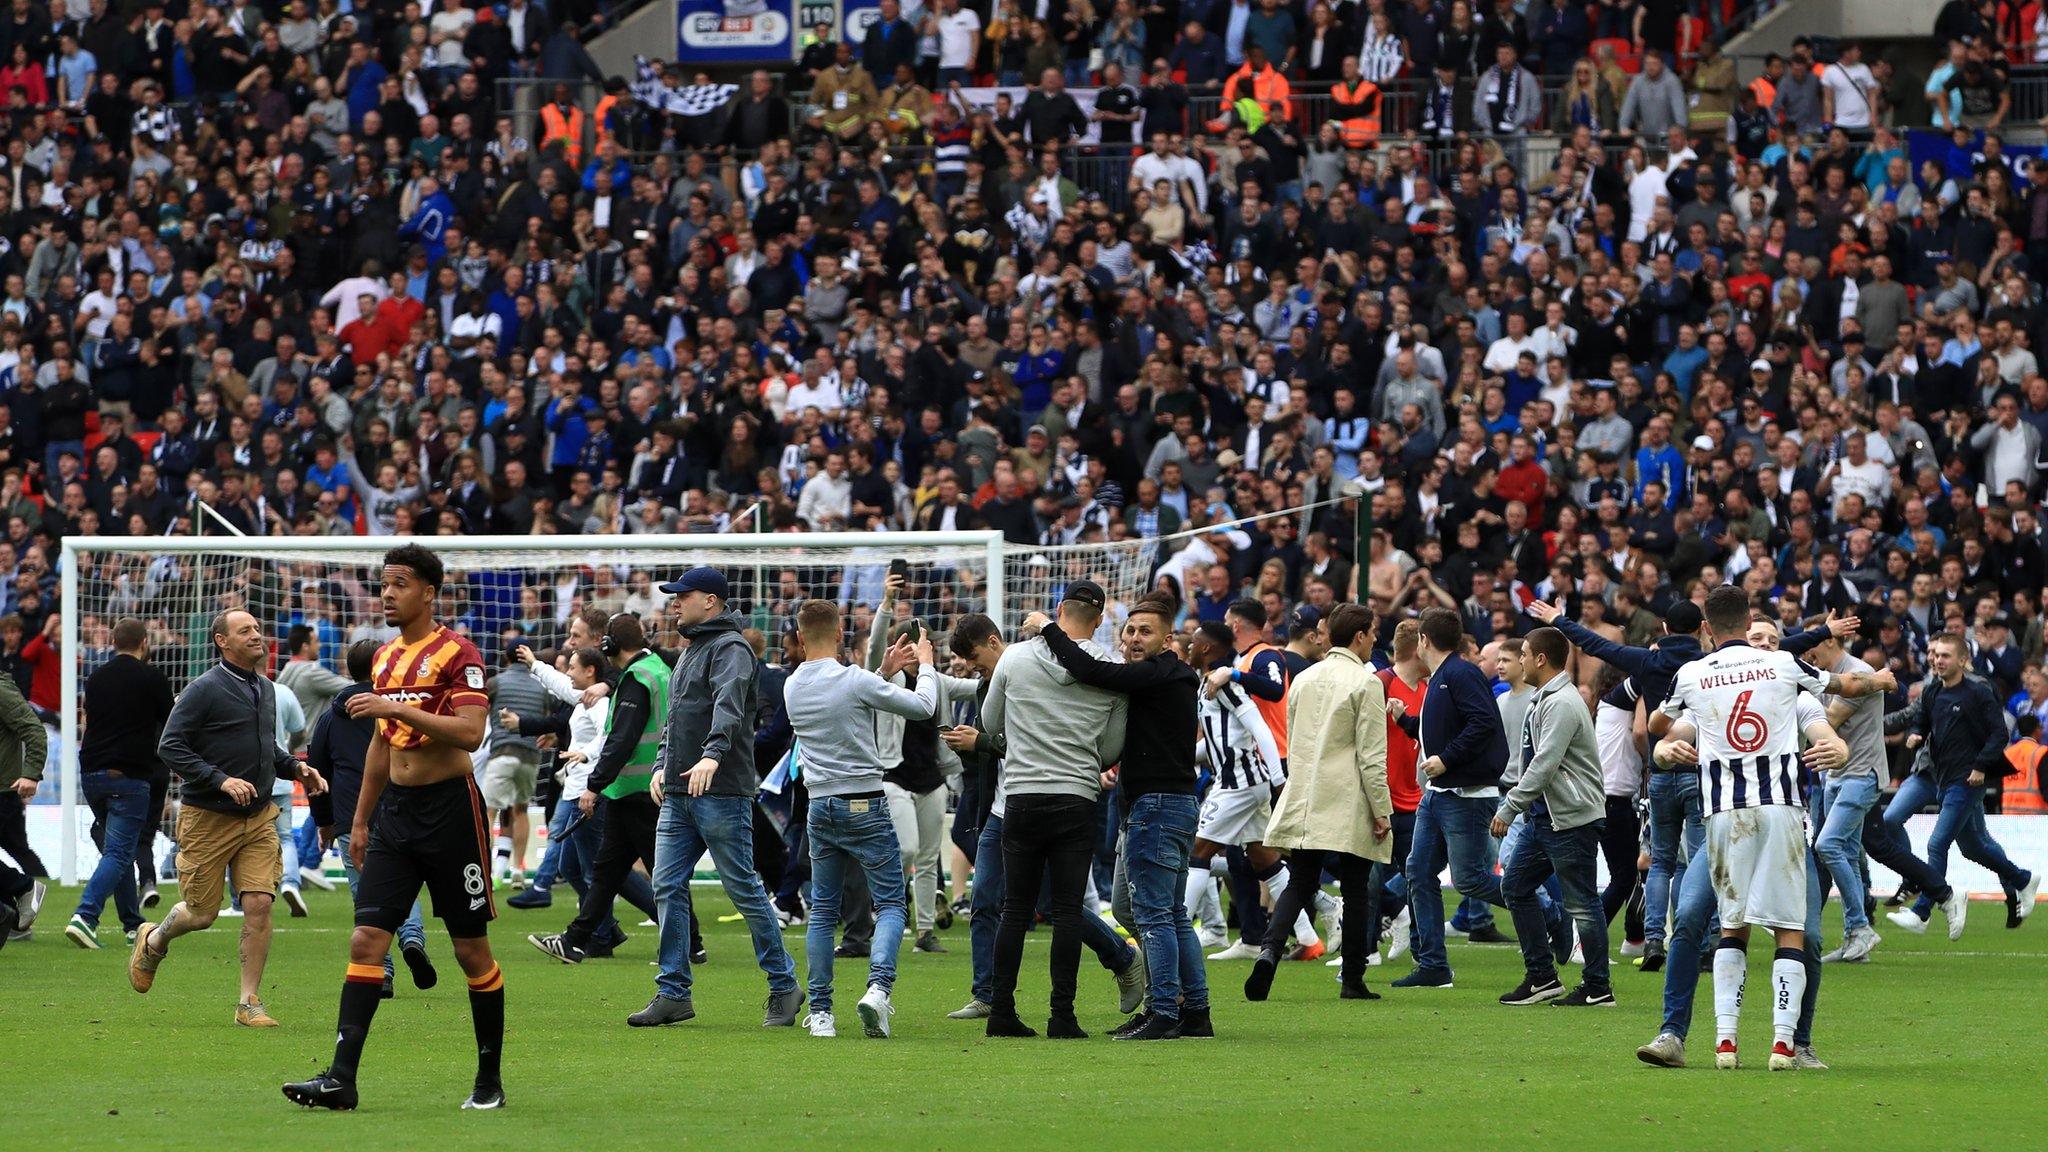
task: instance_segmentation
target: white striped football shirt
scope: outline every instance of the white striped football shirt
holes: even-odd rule
[[[1214,698],[1198,697],[1198,720],[1217,789],[1237,790],[1260,785],[1279,786],[1285,781],[1276,742],[1252,699],[1234,684],[1225,684]]]
[[[1776,805],[1804,807],[1798,784],[1801,775],[1799,703],[1800,693],[1823,694],[1832,687],[1835,678],[1782,651],[1764,651],[1735,640],[1680,668],[1660,709],[1675,719],[1689,714],[1697,729],[1696,743],[1701,769],[1702,800],[1706,814]]]

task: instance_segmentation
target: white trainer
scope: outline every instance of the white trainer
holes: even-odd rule
[[[1927,923],[1909,908],[1902,908],[1888,914],[1887,918],[1890,923],[1913,934],[1924,934],[1927,928]],[[1951,939],[1959,938],[1961,932],[1962,916],[1951,916],[1949,923]],[[1961,904],[1960,896],[1951,897],[1951,903]],[[1944,910],[1949,906],[1944,903]]]
[[[1229,947],[1219,952],[1209,954],[1207,959],[1213,961],[1227,961],[1256,959],[1260,953],[1259,947],[1243,939],[1239,939]]]
[[[1627,958],[1637,957],[1643,955],[1646,946],[1644,941],[1631,941],[1625,940],[1619,951],[1620,956]]]
[[[1967,919],[1968,907],[1968,899],[1965,893],[1952,889],[1950,897],[1940,905],[1948,927],[1948,936],[1952,942],[1961,940]],[[1923,926],[1918,931],[1924,931],[1924,922],[1913,915],[1912,919]],[[1898,923],[1897,914],[1893,914],[1893,922]],[[1908,909],[1907,914],[1912,915]]]
[[[2038,901],[2042,878],[2038,869],[2030,874],[2030,880],[2017,896],[2014,911],[2016,919],[2023,922],[2030,916]],[[37,893],[39,898],[43,887],[38,884]]]
[[[810,1035],[821,1038],[836,1038],[835,1018],[831,1012],[813,1012],[806,1015],[803,1022]]]
[[[870,1038],[888,1038],[890,1034],[889,1018],[894,1014],[888,991],[877,985],[870,985],[857,1005],[856,1011],[862,1022],[865,1035]]]
[[[41,880],[35,880],[25,900],[18,901],[16,924],[13,929],[21,934],[31,930],[45,901],[48,890],[47,884]]]
[[[1880,943],[1882,938],[1867,924],[1849,935],[1841,951],[1841,962],[1858,963],[1866,961],[1875,947]]]
[[[1226,946],[1229,940],[1227,933],[1223,930],[1210,928],[1205,926],[1197,930],[1198,944],[1203,949],[1218,949]]]
[[[1404,906],[1388,929],[1389,946],[1386,955],[1386,960],[1391,963],[1407,953],[1410,946],[1412,921],[1409,908]]]
[[[1342,901],[1318,890],[1316,902],[1316,923],[1327,952],[1334,953],[1341,951],[1342,941]]]

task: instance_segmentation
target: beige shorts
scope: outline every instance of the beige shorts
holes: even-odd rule
[[[535,794],[538,771],[538,753],[521,750],[510,750],[491,756],[485,763],[480,790],[486,807],[494,811],[525,806],[531,802]]]
[[[193,911],[220,910],[226,893],[224,881],[231,877],[236,894],[271,894],[281,881],[281,847],[274,822],[279,809],[270,803],[247,817],[223,813],[181,804],[177,822],[177,868],[182,902]]]

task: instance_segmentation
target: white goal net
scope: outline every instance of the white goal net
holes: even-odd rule
[[[909,595],[894,611],[916,616],[935,632],[942,662],[952,624],[967,613],[986,613],[1011,630],[1031,611],[1052,609],[1067,584],[1086,577],[1102,585],[1112,600],[1100,639],[1111,641],[1127,607],[1152,585],[1161,540],[1062,547],[1010,546],[993,531],[976,532],[420,538],[442,558],[447,571],[438,618],[472,639],[490,666],[514,643],[545,649],[563,643],[571,619],[587,607],[641,615],[657,645],[670,648],[676,639],[658,586],[697,564],[716,565],[733,585],[733,605],[763,634],[772,658],[800,600],[822,597],[842,604],[849,646],[866,637],[892,561],[908,563]],[[62,727],[55,764],[60,807],[54,833],[64,881],[73,883],[96,856],[89,837],[90,815],[79,800],[77,750],[86,718],[79,707],[85,679],[112,655],[110,633],[123,616],[145,621],[153,662],[179,691],[215,659],[209,633],[214,614],[230,608],[247,609],[267,626],[280,664],[283,638],[298,624],[313,629],[323,664],[342,672],[346,649],[356,640],[389,638],[379,599],[381,558],[400,538],[73,538],[65,540],[62,570]]]

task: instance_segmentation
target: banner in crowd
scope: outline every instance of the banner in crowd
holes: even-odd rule
[[[856,46],[856,56],[870,26],[879,19],[879,0],[840,0],[842,34],[834,38],[844,40]],[[890,79],[878,77],[876,81],[878,87],[886,86]]]
[[[1008,94],[1011,98],[1013,113],[1021,108],[1031,91],[1022,87],[962,87],[959,93],[971,109],[994,109],[998,95]],[[1084,117],[1092,117],[1098,89],[1070,88],[1065,91],[1075,98]],[[1080,143],[1095,144],[1100,142],[1099,123],[1091,119]],[[1132,125],[1134,138],[1138,125]],[[933,95],[943,97],[944,92]]]
[[[677,60],[684,64],[788,63],[795,55],[794,17],[796,0],[677,0]]]
[[[1913,176],[1917,179],[1923,164],[1932,160],[1948,177],[1959,180],[1971,179],[1984,157],[1983,132],[1974,133],[1967,146],[1957,145],[1949,133],[1931,129],[1913,129],[1905,133],[1907,153]],[[2026,163],[2048,154],[2048,145],[2015,144],[2001,137],[2001,153],[2009,166]],[[2013,172],[2020,187],[2024,187],[2028,177],[2015,166]]]

